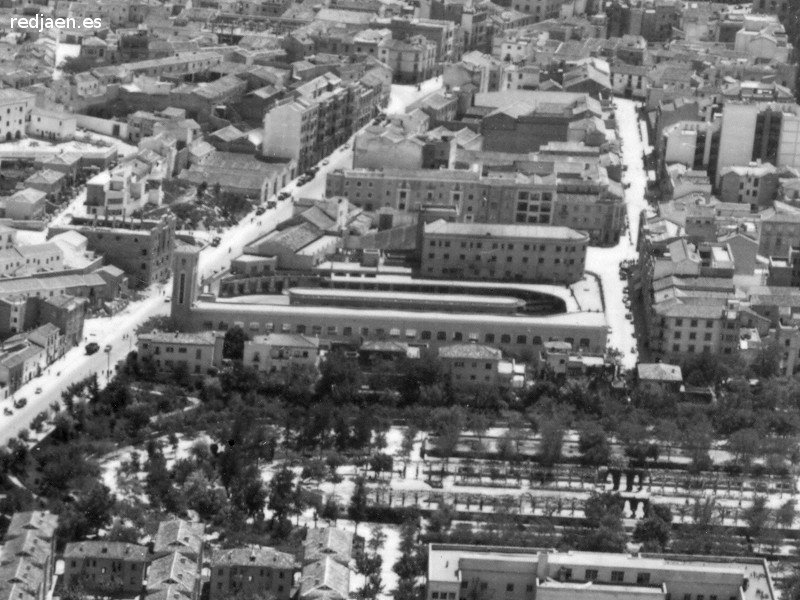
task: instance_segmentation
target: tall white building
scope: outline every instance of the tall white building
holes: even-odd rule
[[[0,89],[0,142],[21,139],[25,132],[26,128],[26,124],[30,117],[31,112],[35,104],[35,95],[15,89],[8,89]]]

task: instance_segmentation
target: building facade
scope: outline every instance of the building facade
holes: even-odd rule
[[[128,275],[131,287],[142,288],[159,281],[166,281],[171,273],[172,257],[175,246],[175,217],[167,214],[158,220],[144,221],[127,221],[87,219],[73,219],[70,225],[50,228],[48,232],[49,237],[68,231],[76,231],[87,238],[89,249],[104,256],[106,262],[123,270]]]
[[[425,277],[478,278],[482,279],[550,282],[571,284],[583,278],[586,252],[589,242],[588,234],[560,226],[460,224],[437,221],[424,227],[420,272]]]

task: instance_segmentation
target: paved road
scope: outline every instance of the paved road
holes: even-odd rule
[[[628,168],[623,177],[623,183],[630,185],[624,192],[630,229],[617,245],[609,248],[590,247],[587,256],[586,269],[600,276],[604,294],[606,319],[611,328],[609,336],[609,347],[620,349],[623,355],[622,362],[625,368],[634,368],[639,355],[633,351],[636,346],[633,323],[626,319],[624,315],[628,312],[623,303],[623,288],[627,283],[620,280],[618,271],[621,261],[636,258],[636,239],[641,211],[648,205],[644,196],[646,184],[646,173],[643,162],[644,145],[635,103],[629,100],[615,99],[616,120],[622,144],[622,164]]]

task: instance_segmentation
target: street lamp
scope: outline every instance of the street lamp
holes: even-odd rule
[[[107,356],[107,377],[111,378],[110,377],[110,354],[112,347],[111,345],[107,345],[104,350]]]

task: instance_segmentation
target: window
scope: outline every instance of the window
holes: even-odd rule
[[[598,576],[598,570],[594,569],[587,569],[585,572],[585,580],[589,581],[593,581],[597,580]]]
[[[464,580],[465,581],[462,581],[460,586],[462,590],[468,588],[468,581]]]
[[[648,585],[650,582],[650,573],[637,573],[637,584],[644,585]]]
[[[514,590],[514,584],[512,583],[508,583],[506,586],[506,592],[513,592]]]
[[[508,334],[502,334],[500,339],[500,343],[503,344],[507,344],[511,342],[511,336]]]
[[[494,343],[495,339],[495,334],[489,333],[488,332],[485,336],[485,343]]]
[[[532,593],[533,591],[533,585],[531,584],[527,584],[526,587],[526,593]]]
[[[623,582],[624,580],[624,572],[622,571],[612,571],[611,574],[611,582]]]
[[[516,338],[516,342],[517,344],[521,344],[523,345],[527,343],[527,336],[523,335],[518,335]]]
[[[444,331],[438,331],[437,334],[437,341],[446,341],[447,339],[447,333]]]
[[[675,325],[679,327],[683,325],[683,319],[679,318],[675,320]]]

